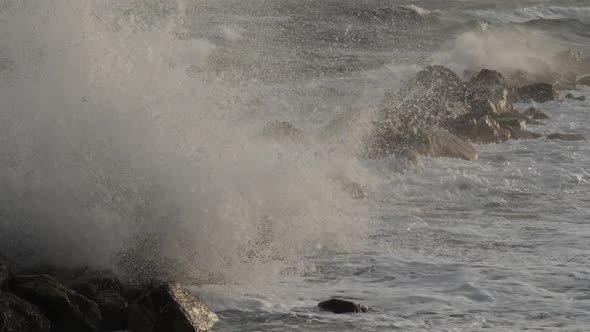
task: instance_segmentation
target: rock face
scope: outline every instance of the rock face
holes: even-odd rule
[[[218,321],[217,315],[210,310],[207,306],[198,299],[186,291],[179,285],[175,283],[167,283],[157,287],[146,290],[135,302],[130,305],[129,312],[129,330],[132,332],[166,332],[170,331],[179,332],[184,332],[207,331]]]
[[[41,312],[37,307],[9,292],[0,292],[0,331],[5,332],[50,332],[50,322]]]
[[[489,114],[500,114],[510,112],[512,111],[512,105],[508,98],[509,90],[503,76],[500,72],[486,69],[483,69],[473,78],[468,82],[468,87],[472,89],[471,109],[475,112]]]
[[[407,145],[409,149],[415,151],[419,154],[431,157],[436,157],[457,158],[467,160],[476,160],[478,156],[477,152],[473,146],[469,143],[450,133],[446,130],[433,127],[421,131],[416,135],[412,137]]]
[[[360,304],[356,304],[352,302],[348,301],[335,299],[324,301],[319,303],[318,306],[320,309],[327,311],[337,314],[350,313],[364,313],[368,312],[368,307],[364,305]]]
[[[517,89],[517,100],[523,102],[535,102],[542,103],[556,100],[557,96],[557,93],[552,84],[544,83],[539,83],[535,84],[529,85]]]
[[[39,307],[44,312],[51,322],[51,332],[70,332],[75,331],[86,332],[101,331],[101,315],[97,304],[91,301],[82,295],[66,288],[56,280],[46,275],[29,275],[25,276],[17,276],[12,283],[11,289],[15,294]]]
[[[263,129],[262,134],[264,138],[277,140],[284,139],[295,140],[299,140],[303,137],[303,133],[299,129],[294,127],[291,123],[284,121],[272,121],[267,123]]]
[[[585,140],[585,136],[584,138],[581,134],[575,133],[555,133],[547,136],[547,139],[556,139],[568,141],[576,141]]]
[[[485,144],[494,143],[499,143],[507,141],[510,137],[510,133],[501,127],[496,120],[487,115],[485,115],[476,120],[473,118],[464,120],[457,124],[453,131],[453,133],[464,139],[468,140],[475,143]]]

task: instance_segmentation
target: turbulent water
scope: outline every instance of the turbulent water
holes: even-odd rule
[[[575,48],[590,53],[590,8],[587,1],[495,1],[213,0],[178,1],[0,0],[0,251],[22,263],[48,262],[64,264],[106,265],[131,278],[150,277],[177,278],[190,285],[222,317],[216,331],[522,331],[585,331],[590,323],[590,231],[586,225],[590,211],[590,149],[586,141],[570,142],[543,139],[477,146],[479,161],[420,158],[418,167],[409,169],[393,156],[379,161],[358,159],[359,140],[381,98],[427,64],[443,64],[459,72],[472,66],[529,68],[528,56],[548,59],[560,49]],[[536,105],[553,116],[546,125],[530,128],[538,133],[577,132],[590,137],[590,101],[566,101]],[[334,296],[355,300],[374,308],[370,314],[354,316],[318,312],[316,302]],[[270,120],[289,121],[304,132],[303,142],[274,142],[261,138],[262,127]],[[362,184],[367,197],[355,201],[332,179],[340,175]],[[570,92],[590,98],[589,88]]]

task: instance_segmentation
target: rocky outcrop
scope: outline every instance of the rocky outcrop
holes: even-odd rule
[[[482,69],[477,76],[473,78],[467,83],[472,92],[472,97],[470,103],[472,111],[479,113],[490,114],[500,114],[510,112],[512,111],[512,105],[508,98],[509,90],[503,76],[500,72],[486,69]]]
[[[467,160],[476,160],[478,156],[477,152],[473,145],[452,134],[446,130],[433,127],[419,131],[419,133],[411,138],[407,145],[409,149],[414,151],[421,155],[424,155],[430,157],[435,157],[455,158]]]
[[[323,310],[331,312],[336,314],[353,313],[365,313],[369,311],[368,307],[362,304],[358,304],[348,301],[336,299],[332,299],[318,303],[318,307]]]
[[[285,139],[290,140],[298,140],[302,139],[303,135],[302,131],[294,126],[290,123],[285,121],[269,121],[265,126],[262,131],[262,136],[268,139],[281,140]]]
[[[0,291],[0,331],[5,332],[50,332],[51,327],[49,321],[37,307],[11,293]]]
[[[211,311],[208,307],[197,298],[183,289],[181,286],[175,283],[166,283],[159,286],[147,289],[129,306],[129,330],[132,332],[185,332],[208,331],[218,320],[217,315]]]
[[[547,139],[555,139],[567,141],[575,141],[586,140],[586,138],[580,134],[576,133],[555,133],[547,136]]]
[[[476,143],[485,144],[506,142],[510,137],[510,133],[501,127],[495,119],[487,115],[484,115],[477,119],[475,118],[464,118],[461,122],[457,123],[453,130],[453,133],[466,140]]]
[[[536,84],[528,85],[517,89],[516,94],[516,100],[523,102],[535,102],[542,103],[556,100],[558,96],[557,93],[552,84],[544,83],[538,83]]]
[[[80,294],[72,290],[66,288],[60,283],[48,275],[26,275],[24,276],[16,276],[11,284],[10,290],[20,297],[39,307],[51,321],[51,332],[70,332],[74,331],[89,332],[101,330],[101,315],[97,304]]]

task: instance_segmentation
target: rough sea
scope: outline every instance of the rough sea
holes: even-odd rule
[[[215,331],[589,331],[590,327],[590,151],[589,141],[529,140],[477,146],[478,161],[420,157],[416,166],[409,166],[392,156],[377,161],[358,158],[359,138],[386,92],[396,90],[427,64],[443,64],[460,74],[472,67],[528,69],[530,57],[549,59],[562,49],[580,49],[590,56],[590,4],[587,0],[453,1],[417,0],[135,0],[0,0],[0,251],[21,261],[103,265],[132,276],[152,273],[180,279],[221,317]],[[587,100],[534,104],[552,117],[542,125],[527,128],[538,133],[577,132],[590,139],[590,86],[568,91]],[[289,121],[304,133],[301,142],[269,142],[259,136],[267,121]],[[373,311],[362,315],[337,315],[319,311],[316,304],[333,296],[369,305]],[[117,254],[132,247],[144,235],[155,240],[135,253],[137,262],[157,261],[158,272],[118,261]],[[363,185],[365,198],[356,201],[331,181],[334,176],[344,176]],[[516,104],[521,111],[532,105]]]

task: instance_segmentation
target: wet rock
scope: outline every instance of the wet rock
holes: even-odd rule
[[[207,331],[218,321],[217,315],[211,311],[208,307],[197,298],[186,291],[179,285],[175,283],[165,283],[165,284],[145,290],[137,300],[130,305],[129,312],[129,330],[132,332],[166,332],[170,331],[179,332],[184,332]]]
[[[496,120],[487,115],[485,115],[476,120],[475,118],[464,120],[456,124],[455,128],[453,129],[453,133],[466,140],[476,143],[485,144],[506,142],[510,137],[510,133],[501,127]]]
[[[335,176],[331,178],[335,182],[340,186],[342,190],[349,194],[356,199],[361,199],[365,198],[365,194],[363,189],[361,185],[343,176]]]
[[[503,127],[510,132],[510,138],[516,140],[521,140],[536,139],[542,137],[542,135],[537,133],[531,132],[527,130],[517,127],[507,126]]]
[[[83,332],[100,331],[102,318],[97,304],[78,293],[72,290],[66,288],[59,282],[47,275],[27,275],[23,276],[16,276],[11,284],[11,291],[17,295],[39,307],[51,321],[52,332],[69,332],[78,331]]]
[[[569,93],[565,95],[565,99],[569,99],[579,101],[585,101],[586,99],[586,97],[585,96],[575,97],[573,94]]]
[[[489,114],[500,114],[510,112],[512,111],[512,105],[508,98],[509,90],[503,76],[500,72],[486,69],[482,69],[477,76],[471,79],[468,83],[468,87],[472,89],[471,109],[475,112]]]
[[[515,128],[521,128],[521,129],[526,127],[527,119],[524,117],[504,117],[500,118],[495,119],[501,128],[504,128],[508,126]]]
[[[294,126],[290,123],[285,121],[270,121],[264,126],[262,133],[263,137],[270,139],[274,139],[279,140],[281,139],[298,140],[302,139],[303,135],[302,131]]]
[[[529,117],[530,119],[537,120],[541,120],[550,119],[550,116],[546,113],[534,107],[529,108],[523,112],[523,115]]]
[[[336,314],[351,313],[364,313],[368,312],[368,307],[362,304],[358,304],[348,301],[336,299],[332,299],[318,303],[318,307],[326,311],[328,311]]]
[[[5,332],[50,332],[50,322],[37,307],[11,293],[0,291],[0,331]]]
[[[584,76],[577,79],[576,84],[576,85],[585,86],[590,86],[590,75],[586,76]]]
[[[587,139],[580,134],[576,133],[555,133],[547,136],[547,139],[557,139],[567,141],[576,141],[585,140]]]
[[[411,137],[407,145],[411,151],[412,150],[419,154],[435,158],[437,157],[456,158],[467,160],[475,160],[479,157],[473,145],[452,134],[446,130],[433,127],[421,131],[415,136]]]
[[[523,102],[535,102],[542,103],[550,101],[553,101],[557,99],[557,92],[554,88],[552,84],[544,83],[538,83],[536,84],[528,85],[517,89],[516,95],[517,100]]]
[[[79,277],[68,285],[74,290],[83,295],[97,304],[101,313],[102,319],[102,330],[107,331],[114,331],[125,330],[127,327],[128,304],[125,298],[128,287],[124,286],[119,279],[117,279],[111,271],[106,270],[104,271],[91,271]]]

